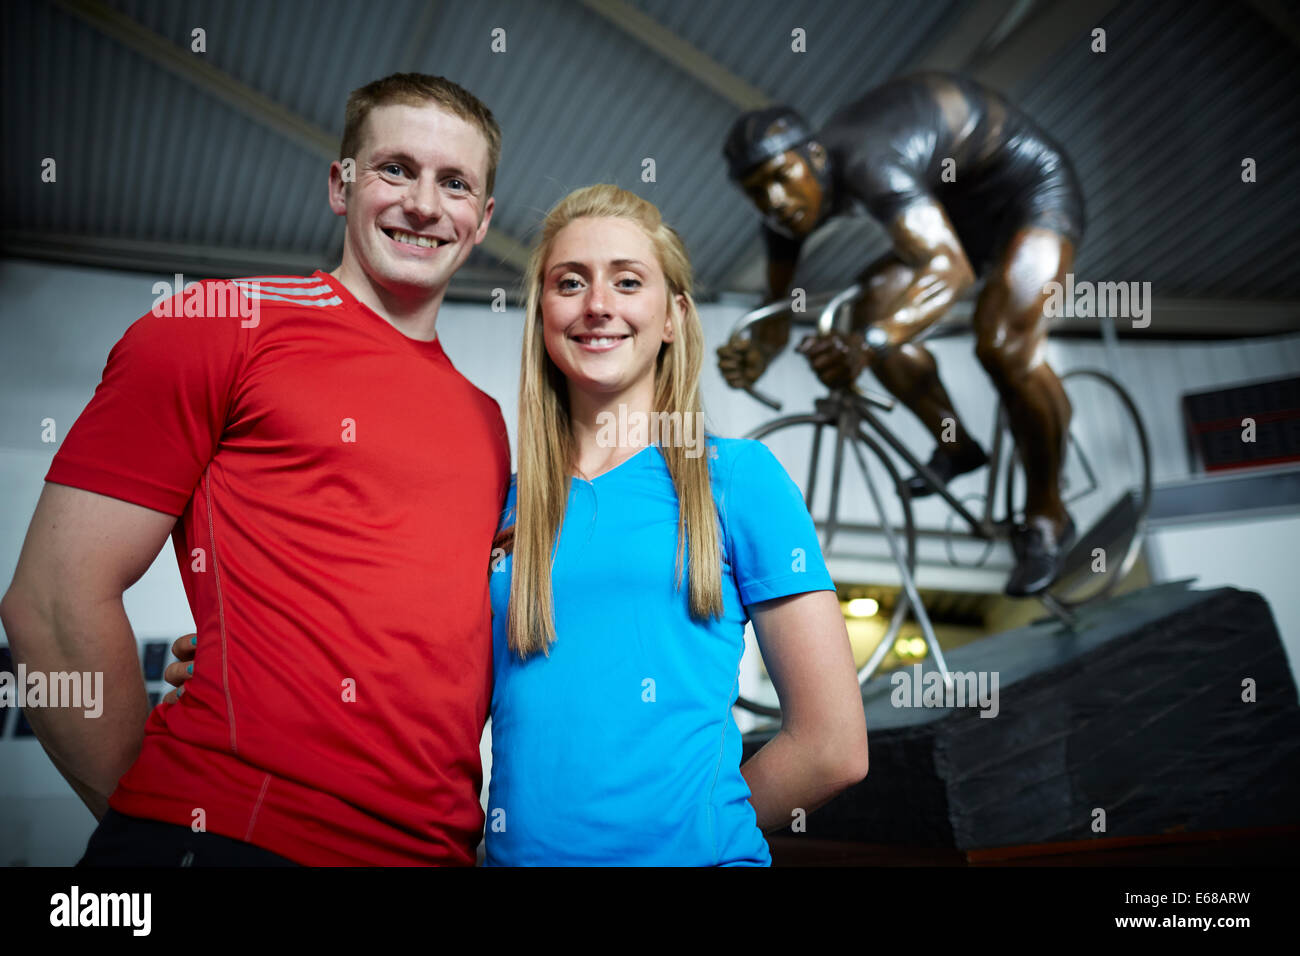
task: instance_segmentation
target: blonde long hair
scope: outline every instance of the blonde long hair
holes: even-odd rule
[[[541,309],[545,265],[558,232],[580,218],[622,218],[638,224],[653,243],[667,286],[667,307],[675,318],[674,340],[661,346],[655,369],[654,411],[700,416],[699,377],[703,359],[703,333],[692,294],[692,270],[684,244],[653,204],[613,185],[601,184],[576,190],[557,203],[547,215],[526,274],[525,327],[520,376],[516,523],[499,535],[497,543],[514,552],[512,585],[507,618],[508,645],[521,657],[548,650],[556,638],[551,571],[557,536],[563,523],[571,473],[575,459],[566,380],[550,358],[545,347]],[[680,592],[685,564],[689,586],[689,611],[696,620],[720,616],[723,608],[721,584],[722,552],[720,532],[710,481],[708,454],[690,457],[681,442],[661,446],[679,503],[675,579]],[[686,307],[677,314],[676,296],[684,298]]]

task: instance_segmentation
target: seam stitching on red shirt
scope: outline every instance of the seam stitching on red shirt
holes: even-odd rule
[[[268,772],[265,777],[250,818],[248,828],[245,835],[245,842],[250,842],[260,808],[272,778]]]
[[[235,373],[228,381],[225,398],[225,425],[229,424],[234,395],[243,381],[245,371],[249,360],[250,346],[250,335],[241,335],[237,350],[239,354],[237,359]]]
[[[209,467],[204,473],[204,486],[214,579],[216,589],[222,659],[222,681],[227,709],[227,716],[230,729],[230,744],[233,753],[238,753],[235,720],[228,676],[228,645],[223,596],[215,536]]]

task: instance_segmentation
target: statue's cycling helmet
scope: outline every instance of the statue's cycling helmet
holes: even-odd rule
[[[813,140],[813,132],[801,115],[789,107],[773,106],[744,113],[734,123],[725,141],[723,153],[728,165],[730,179],[739,180],[755,168],[773,158]]]

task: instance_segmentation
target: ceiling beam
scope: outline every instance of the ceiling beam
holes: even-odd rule
[[[1300,300],[1202,299],[1156,296],[1151,299],[1148,327],[1134,329],[1129,319],[1115,319],[1117,337],[1133,342],[1150,341],[1161,339],[1227,339],[1300,333]],[[932,334],[936,337],[970,334],[975,302],[968,297],[953,305]],[[1055,337],[1097,338],[1102,336],[1101,319],[1093,318],[1062,318],[1050,320],[1049,335]]]
[[[742,111],[771,106],[772,100],[767,95],[625,0],[579,0],[582,4],[620,30],[650,49]]]
[[[275,133],[326,161],[334,161],[338,156],[339,141],[337,137],[206,61],[173,43],[126,15],[97,0],[52,0],[55,5],[86,23],[99,32],[137,53]],[[489,254],[521,271],[526,267],[529,251],[522,243],[496,229],[491,229],[482,245]]]
[[[1117,337],[1134,343],[1172,339],[1201,340],[1222,340],[1282,335],[1300,335],[1300,299],[1207,299],[1153,296],[1150,303],[1149,326],[1135,329],[1129,319],[1115,319]],[[972,323],[979,286],[975,290],[953,305],[936,325],[926,331],[922,340],[973,335]],[[1058,318],[1050,320],[1049,335],[1055,338],[1103,338],[1101,318]],[[726,295],[718,297],[719,304],[744,311],[761,305],[760,300],[748,295]]]
[[[191,279],[226,278],[260,275],[302,275],[334,268],[339,260],[326,252],[313,252],[296,249],[257,249],[18,230],[6,230],[0,234],[0,251],[5,255],[36,260],[166,275],[181,273]],[[518,274],[511,269],[479,265],[465,265],[456,272],[448,289],[449,300],[490,301],[497,289],[504,289],[508,302],[518,300]]]
[[[0,250],[9,255],[67,263],[167,274],[181,272],[198,279],[281,274],[305,274],[334,267],[325,254],[286,249],[243,249],[235,247],[13,229],[6,229],[0,236]]]
[[[993,45],[999,42],[997,35],[1010,17],[1014,16],[1021,5],[1021,0],[975,0],[949,29],[927,48],[925,52],[902,72],[907,73],[924,70],[957,71],[963,69],[986,43]]]
[[[977,61],[964,67],[975,79],[1004,93],[1010,93],[1072,40],[1081,44],[1089,44],[1091,31],[1116,6],[1117,0],[1051,0],[1041,4],[993,50],[981,55]]]
[[[291,249],[268,250],[53,233],[11,229],[0,232],[0,253],[12,257],[168,275],[178,271],[194,279],[276,274],[306,274],[337,265],[327,254]],[[1119,336],[1137,341],[1165,338],[1231,338],[1300,333],[1300,300],[1200,299],[1156,297],[1151,301],[1151,326],[1141,330],[1130,330],[1122,319],[1116,323]],[[489,301],[497,289],[504,289],[509,302],[518,302],[518,276],[510,270],[469,264],[458,271],[448,292],[449,298],[470,301]],[[967,334],[975,303],[969,297],[955,304],[934,333],[938,337]],[[1051,335],[1094,337],[1101,334],[1098,319],[1056,319],[1051,326]]]

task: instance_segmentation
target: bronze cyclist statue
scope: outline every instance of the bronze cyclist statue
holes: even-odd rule
[[[1064,283],[1084,228],[1083,196],[1063,149],[1003,96],[958,74],[926,73],[894,79],[840,110],[817,132],[787,106],[745,112],[734,124],[723,147],[730,175],[762,213],[770,301],[787,296],[803,241],[830,217],[866,210],[885,226],[894,243],[891,253],[866,267],[858,280],[866,291],[853,307],[852,331],[807,338],[798,346],[827,387],[845,387],[869,366],[883,386],[915,413],[939,442],[927,467],[942,483],[985,465],[988,456],[962,424],[928,350],[911,340],[938,320],[980,278],[986,280],[974,310],[976,354],[1006,406],[1027,481],[1025,516],[1010,538],[1017,561],[1005,587],[1009,596],[1040,594],[1055,581],[1077,531],[1060,497],[1059,480],[1072,406],[1045,356],[1048,282]],[[750,387],[789,340],[789,312],[760,321],[749,338],[736,337],[718,350],[720,369],[731,387]],[[930,493],[924,481],[916,475],[907,483],[914,496]]]

